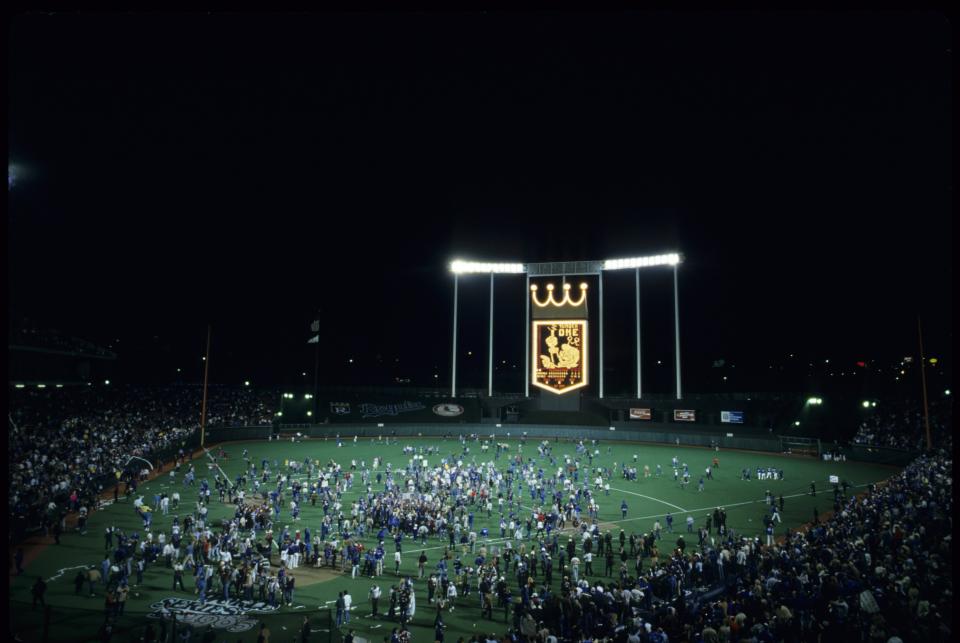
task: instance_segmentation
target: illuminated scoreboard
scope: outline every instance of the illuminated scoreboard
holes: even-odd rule
[[[558,301],[554,296],[554,284],[547,284],[548,296],[543,300],[537,298],[537,285],[531,285],[531,298],[534,305],[533,311],[531,354],[532,371],[530,377],[533,385],[556,394],[562,394],[587,386],[588,382],[588,328],[586,298],[587,284],[580,284],[580,298],[575,301],[570,296],[571,284],[563,284],[563,298]]]

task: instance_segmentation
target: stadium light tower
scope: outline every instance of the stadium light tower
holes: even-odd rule
[[[682,399],[679,326],[678,273],[677,267],[681,262],[681,257],[679,253],[669,253],[658,255],[606,260],[603,265],[603,270],[612,270],[635,269],[636,307],[636,337],[637,355],[636,359],[637,371],[637,399],[642,398],[641,340],[640,329],[640,269],[644,268],[664,266],[672,266],[674,275],[674,310],[675,332],[676,396],[677,401]],[[600,286],[600,329],[599,333],[600,351],[600,396],[602,399],[603,387],[603,309],[602,276]]]
[[[527,271],[523,263],[509,263],[475,262],[459,260],[453,260],[450,265],[450,270],[454,275],[453,347],[453,352],[451,382],[451,397],[456,397],[457,330],[458,286],[459,276],[467,274],[489,274],[490,286],[489,321],[488,372],[488,396],[492,396],[493,362],[493,323],[494,301],[494,274],[522,274]]]
[[[676,379],[676,400],[682,399],[679,327],[678,266],[682,261],[681,254],[674,252],[656,255],[594,261],[578,261],[529,263],[502,263],[455,260],[451,262],[449,268],[454,277],[453,350],[451,384],[451,396],[456,396],[456,368],[458,304],[458,284],[460,275],[471,274],[489,274],[491,287],[488,368],[488,393],[492,396],[493,327],[493,287],[495,274],[526,274],[526,318],[524,371],[530,374],[530,278],[559,277],[566,278],[573,275],[597,275],[599,284],[599,378],[598,387],[599,399],[604,397],[603,271],[631,269],[635,271],[636,304],[637,378],[637,398],[642,398],[642,368],[640,308],[640,285],[639,270],[648,268],[672,266],[674,274],[674,308]],[[524,395],[529,398],[530,377],[526,377]]]

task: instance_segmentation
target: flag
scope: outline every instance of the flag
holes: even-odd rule
[[[316,320],[312,322],[311,327],[311,332],[317,333],[319,332],[320,324],[320,320]]]
[[[319,335],[315,335],[315,336],[311,338],[308,340],[308,344],[315,344],[319,343]]]

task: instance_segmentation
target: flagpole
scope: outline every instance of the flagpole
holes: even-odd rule
[[[314,424],[318,423],[318,383],[319,361],[319,338],[315,347],[315,362],[314,383],[313,406],[313,422]],[[319,333],[319,311],[318,313],[318,317],[315,323],[316,330],[315,332]]]
[[[932,442],[930,430],[927,393],[927,389],[925,375],[925,358],[922,341],[922,329],[920,317],[918,315],[918,330],[921,366],[922,390],[924,413],[925,430],[927,450],[932,450]]]
[[[204,381],[201,416],[201,434],[200,445],[202,449],[205,444],[205,426],[209,369],[210,359],[210,349],[211,327],[208,323],[208,331],[205,362]]]

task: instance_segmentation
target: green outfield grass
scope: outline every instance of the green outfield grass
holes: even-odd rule
[[[609,496],[598,495],[602,528],[617,536],[620,529],[639,534],[651,531],[656,519],[664,526],[664,544],[672,545],[681,533],[686,535],[686,517],[692,513],[698,528],[717,505],[727,509],[727,526],[746,536],[762,535],[765,490],[786,499],[778,536],[811,520],[815,506],[822,515],[832,509],[829,475],[837,475],[851,484],[855,493],[894,474],[897,470],[888,466],[851,462],[825,462],[811,458],[762,453],[609,442],[597,445],[601,455],[594,457],[593,467],[613,467],[624,462],[639,469],[637,482],[613,477]],[[23,631],[25,640],[39,640],[40,610],[30,610],[30,588],[38,574],[49,580],[46,602],[54,607],[49,641],[94,641],[103,618],[104,594],[102,585],[91,598],[85,588],[75,597],[73,581],[80,565],[99,565],[104,556],[104,529],[111,525],[144,533],[131,501],[122,501],[90,515],[87,534],[66,533],[60,546],[49,545],[11,585],[11,632]],[[305,614],[316,617],[315,630],[327,628],[315,610],[332,607],[338,591],[349,588],[355,607],[350,625],[358,636],[379,642],[396,625],[383,618],[371,619],[367,592],[374,581],[365,578],[351,579],[349,574],[321,574],[301,568],[296,571],[297,585],[293,608],[284,607],[266,617],[275,641],[291,641]],[[245,467],[240,453],[246,448],[259,469],[261,459],[275,460],[311,458],[324,464],[332,458],[348,469],[352,460],[369,465],[375,455],[403,469],[410,458],[401,452],[404,445],[441,447],[443,456],[461,452],[458,440],[399,438],[399,444],[389,446],[366,438],[355,444],[347,438],[339,449],[333,440],[241,442],[224,445],[230,459],[218,461],[231,480]],[[172,590],[172,572],[161,565],[146,569],[143,585],[132,590],[114,641],[139,640],[152,604],[167,598],[195,599],[192,575],[185,575],[186,592]],[[480,620],[479,600],[474,592],[467,600],[460,597],[456,611],[444,615],[448,638],[480,631],[502,632],[505,627],[503,613],[494,611],[495,622]],[[415,641],[432,641],[435,609],[427,604],[425,581],[415,581],[417,609],[411,628]],[[401,573],[415,576],[420,550],[426,550],[431,570],[442,554],[448,541],[434,538],[425,546],[405,540]],[[300,522],[291,522],[287,501],[274,531],[278,535],[284,524],[302,530],[307,526],[318,539],[322,509],[303,502]],[[381,611],[386,612],[389,587],[401,580],[393,574],[393,542],[386,542],[385,576],[376,581],[383,591]],[[784,469],[785,480],[742,481],[739,472],[746,466],[753,472],[757,466]],[[491,519],[476,511],[476,531],[488,527],[491,542],[502,542],[496,505]],[[691,484],[684,490],[673,480],[671,458],[675,455],[690,466]],[[175,484],[181,495],[181,517],[194,508],[198,486],[183,488],[181,472]],[[164,475],[138,488],[149,504],[155,492],[172,490],[169,477]],[[256,641],[256,627],[241,633],[218,628],[216,641]],[[213,521],[234,515],[233,505],[220,505],[214,490],[208,514]],[[716,455],[721,463],[700,493],[697,481]],[[494,449],[483,454],[478,443],[470,443],[470,457],[480,462],[494,460]],[[573,442],[553,444],[553,456],[562,462],[563,454],[575,455]],[[153,532],[170,531],[171,516],[154,515]],[[359,480],[344,497],[344,514],[349,515],[349,501],[363,493]],[[523,457],[537,459],[536,439],[524,444]],[[644,464],[654,473],[658,464],[662,466],[663,476],[643,479]],[[203,460],[197,460],[198,478],[213,477]],[[673,535],[666,533],[665,513],[674,516]],[[532,503],[526,489],[521,501],[525,515]],[[375,547],[375,532],[362,540],[367,547]],[[620,503],[625,499],[629,507],[626,519],[621,518]],[[327,634],[317,630],[311,641],[326,641]],[[816,481],[817,497],[809,496],[810,481]],[[556,471],[545,459],[541,465],[548,474]],[[697,545],[696,533],[685,537],[689,545]],[[516,454],[517,440],[510,440],[510,455]],[[440,456],[428,457],[431,465],[439,463]],[[506,459],[502,456],[497,467],[506,468]],[[603,572],[602,562],[593,568]],[[280,559],[273,553],[275,567]],[[554,588],[560,583],[555,573]]]

